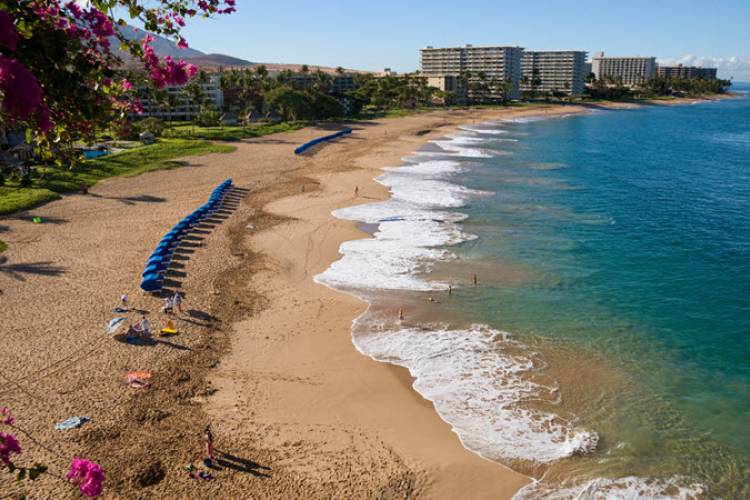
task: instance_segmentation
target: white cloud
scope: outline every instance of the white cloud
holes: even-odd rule
[[[674,65],[681,64],[685,66],[714,67],[724,72],[741,71],[750,71],[750,60],[740,58],[736,56],[724,57],[708,57],[687,54],[677,58],[660,58],[656,61],[661,65]]]

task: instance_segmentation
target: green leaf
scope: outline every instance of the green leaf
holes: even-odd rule
[[[29,479],[33,481],[34,480],[38,478],[41,474],[47,471],[47,466],[42,464],[36,463],[33,468],[29,470]]]

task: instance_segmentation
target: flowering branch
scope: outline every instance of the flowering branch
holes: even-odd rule
[[[67,480],[78,486],[81,494],[93,498],[98,497],[103,490],[103,484],[105,480],[105,473],[101,466],[95,462],[77,457],[72,460],[70,469],[66,476]],[[0,466],[7,468],[8,472],[16,475],[17,480],[21,481],[27,478],[33,481],[48,470],[48,466],[36,462],[33,467],[23,467],[16,464],[11,460],[11,454],[16,455],[22,454],[22,449],[16,437],[10,433],[0,432]],[[0,424],[7,426],[13,426],[16,422],[8,407],[1,407],[0,412]]]
[[[130,112],[139,112],[139,104],[128,94],[134,86],[130,81],[117,76],[122,60],[118,52],[113,51],[112,40],[118,41],[121,49],[140,61],[149,81],[158,88],[184,84],[198,72],[197,68],[181,59],[165,58],[160,60],[153,47],[154,36],[148,35],[140,41],[127,39],[124,33],[125,19],[116,17],[113,12],[126,12],[129,18],[140,21],[147,31],[173,39],[179,48],[188,48],[188,43],[180,33],[189,18],[229,14],[235,11],[236,0],[92,0],[84,7],[72,0],[36,0],[26,1],[0,0],[0,121],[23,125],[37,136],[41,150],[60,150],[54,145],[84,138],[92,138],[96,128],[109,125],[112,120],[122,119]]]

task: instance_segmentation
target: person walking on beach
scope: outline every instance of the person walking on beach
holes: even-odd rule
[[[175,292],[175,293],[172,298],[172,306],[175,308],[182,314],[183,311],[181,305],[182,301],[182,297],[180,293],[181,292]]]
[[[359,190],[358,186],[355,186],[354,195],[356,197],[358,197]]]
[[[400,308],[399,311],[399,320],[403,320],[404,318],[403,312],[403,308]]]
[[[449,283],[448,288],[448,295],[452,295],[452,287]]]
[[[211,429],[210,424],[207,424],[203,431],[203,437],[205,446],[206,456],[206,460],[210,464],[213,459],[213,435]]]
[[[167,297],[165,300],[164,305],[162,309],[162,312],[166,314],[172,314],[173,310],[173,304],[172,297]]]
[[[129,309],[129,298],[127,294],[123,294],[121,297],[121,301],[122,309],[124,309],[126,311],[130,310]]]
[[[475,286],[478,282],[477,276],[475,273],[473,276],[473,283]]]

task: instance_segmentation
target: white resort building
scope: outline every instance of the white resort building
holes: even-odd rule
[[[545,94],[555,92],[562,92],[569,95],[579,95],[583,93],[587,74],[585,51],[523,51],[521,67],[522,65],[521,91]]]
[[[170,107],[161,106],[152,99],[147,97],[139,97],[144,111],[141,115],[130,115],[135,119],[154,117],[166,120],[194,120],[200,112],[200,103],[195,102],[185,94],[183,86],[168,86],[163,89],[174,105]],[[211,108],[218,110],[222,109],[224,101],[224,95],[219,86],[220,73],[209,74],[208,82],[200,84],[204,103]],[[148,91],[148,87],[144,87],[139,93]]]
[[[597,80],[602,80],[615,82],[619,82],[628,87],[637,87],[656,75],[656,62],[655,57],[643,57],[639,56],[631,57],[605,57],[603,52],[599,52],[592,58],[592,70]]]
[[[421,72],[428,80],[429,85],[454,92],[458,95],[464,94],[471,99],[470,89],[464,87],[468,84],[479,82],[510,83],[509,99],[520,99],[521,59],[524,48],[512,46],[499,46],[477,47],[467,45],[462,47],[439,48],[427,47],[421,50]],[[496,85],[489,85],[487,96],[494,99],[503,97],[501,92]]]

